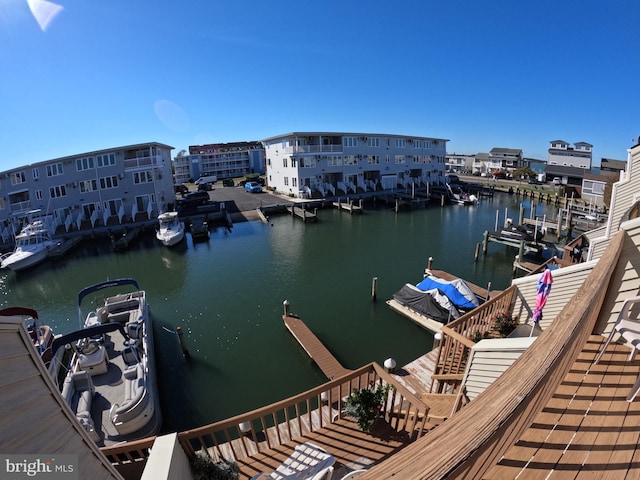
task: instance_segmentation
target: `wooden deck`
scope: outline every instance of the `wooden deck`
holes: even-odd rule
[[[411,308],[404,305],[392,298],[386,302],[389,307],[395,311],[408,318],[418,325],[435,334],[441,331],[443,324],[424,315]]]
[[[362,202],[362,198],[357,206],[353,201],[341,202],[339,199],[337,202],[333,202],[333,206],[341,210],[346,211],[350,213],[362,213],[363,211]]]
[[[330,380],[341,376],[351,371],[343,367],[331,353],[304,323],[300,318],[288,316],[283,316],[285,325],[307,353],[315,362],[323,372]]]
[[[587,478],[610,479],[636,478],[640,456],[640,400],[629,403],[626,398],[640,373],[640,361],[628,361],[629,348],[618,344],[610,345],[597,366],[590,366],[604,340],[602,336],[591,336],[574,365],[545,407],[517,442],[507,452],[503,459],[487,473],[486,479],[523,478]]]
[[[319,431],[312,432],[292,443],[281,445],[277,447],[237,461],[241,470],[240,479],[248,479],[262,472],[272,472],[292,453],[295,446],[308,441],[328,451],[335,459],[333,478],[339,479],[353,470],[366,469],[393,455],[411,442],[406,432],[399,433],[395,431],[383,420],[379,420],[370,433],[366,433],[360,430],[355,422],[348,419],[343,419],[331,424]]]

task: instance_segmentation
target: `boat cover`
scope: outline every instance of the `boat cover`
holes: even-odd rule
[[[429,291],[423,291],[408,283],[392,296],[401,304],[414,310],[432,319],[445,324],[451,319],[459,318],[460,314],[456,308],[443,293],[436,289]]]
[[[448,297],[457,308],[467,309],[472,309],[478,306],[479,302],[476,296],[462,279],[458,279],[451,281],[447,281],[432,275],[426,278],[417,284],[417,288],[424,291],[438,289]]]

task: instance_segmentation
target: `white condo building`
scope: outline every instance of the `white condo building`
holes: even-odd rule
[[[295,197],[313,198],[362,192],[408,188],[412,185],[421,186],[444,181],[446,149],[446,139],[403,135],[360,133],[317,132],[293,132],[261,140],[265,148],[267,182],[270,189]]]
[[[562,140],[555,140],[550,142],[550,147],[548,151],[547,165],[551,165],[580,168],[590,170],[592,162],[592,151],[593,145],[585,142],[576,142],[572,148],[569,143]]]
[[[155,142],[117,147],[48,160],[0,172],[0,236],[3,242],[8,242],[31,212],[37,210],[48,218],[47,224],[53,231],[62,227],[66,231],[120,224],[136,219],[154,219],[160,213],[166,211],[175,200],[171,167],[171,151],[173,147]]]

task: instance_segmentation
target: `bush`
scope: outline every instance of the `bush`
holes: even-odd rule
[[[194,480],[235,480],[239,479],[239,474],[240,470],[238,466],[235,462],[224,459],[219,462],[215,462],[207,453],[200,450],[190,462]]]
[[[347,415],[355,419],[360,429],[366,432],[369,432],[375,420],[382,415],[382,409],[387,399],[387,394],[392,387],[389,385],[384,385],[378,384],[377,387],[373,381],[368,388],[355,389],[347,399],[344,411]]]
[[[504,312],[499,312],[494,315],[493,319],[494,329],[499,332],[502,337],[506,337],[513,332],[518,324],[518,319],[511,316],[511,314]]]

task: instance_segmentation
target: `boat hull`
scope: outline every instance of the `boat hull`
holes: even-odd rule
[[[4,259],[1,264],[2,268],[7,268],[13,271],[19,271],[36,265],[42,262],[48,258],[48,246],[43,246],[40,248],[27,251],[16,251]]]
[[[169,247],[174,246],[181,242],[184,238],[184,229],[179,231],[167,232],[160,232],[162,231],[157,232],[156,237],[163,245]]]

